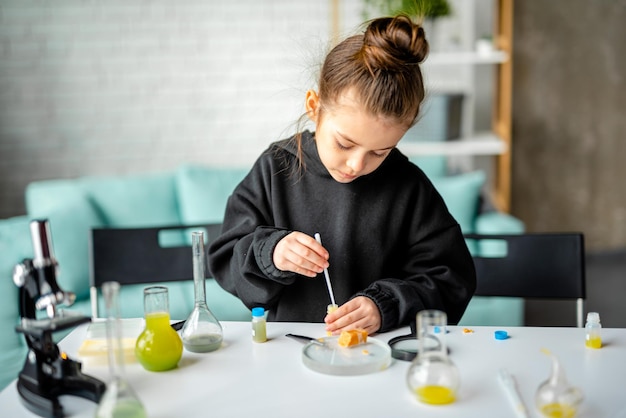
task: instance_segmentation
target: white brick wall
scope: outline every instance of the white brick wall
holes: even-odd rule
[[[323,58],[330,33],[330,0],[243,0],[229,1],[207,0],[55,0],[0,0],[0,219],[24,213],[23,190],[27,183],[34,180],[173,169],[182,163],[195,161],[215,165],[249,165],[268,144],[292,132],[293,124],[300,114],[306,89],[314,86],[316,68]],[[341,0],[342,23],[346,32],[354,28],[360,19],[360,0]]]

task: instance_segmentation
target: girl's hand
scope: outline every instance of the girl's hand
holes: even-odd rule
[[[345,330],[351,330],[357,328],[364,329],[370,334],[377,332],[381,326],[381,315],[375,303],[370,298],[363,296],[358,296],[342,305],[336,310],[325,317],[326,330],[333,334],[337,334]]]
[[[321,245],[312,237],[301,232],[294,231],[279,241],[274,250],[273,257],[273,261],[276,268],[282,271],[289,271],[310,277],[315,277],[329,266],[328,260],[329,255],[325,248]]]

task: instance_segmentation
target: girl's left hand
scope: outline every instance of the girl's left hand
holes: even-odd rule
[[[370,298],[363,296],[358,296],[342,305],[336,310],[325,317],[326,330],[333,334],[337,334],[345,330],[350,330],[358,328],[366,330],[368,334],[372,334],[379,330],[381,325],[381,315],[375,303]]]

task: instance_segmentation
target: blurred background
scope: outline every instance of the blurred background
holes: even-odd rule
[[[368,0],[242,0],[227,2],[212,0],[112,0],[105,2],[89,0],[0,0],[0,219],[25,214],[24,191],[27,184],[36,180],[165,171],[192,162],[215,166],[249,166],[270,143],[293,133],[303,108],[305,90],[315,88],[317,70],[333,41],[359,31]],[[588,310],[599,309],[606,326],[626,326],[626,308],[621,308],[626,289],[626,140],[626,93],[626,0],[520,0],[513,2],[513,14],[510,211],[532,232],[583,231],[588,254]],[[488,63],[477,66],[429,65],[424,66],[430,94],[463,90],[461,133],[489,131],[492,126],[495,68]],[[481,40],[491,40],[499,2],[491,0],[450,0],[450,13],[427,25],[433,53],[475,50]],[[490,152],[449,156],[450,170],[484,169],[494,182],[494,153]],[[527,324],[558,324],[572,312],[539,302],[527,306]]]

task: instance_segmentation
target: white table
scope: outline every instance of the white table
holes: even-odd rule
[[[539,351],[543,346],[557,355],[571,384],[580,387],[586,396],[578,417],[599,418],[626,417],[626,329],[603,329],[604,348],[597,350],[589,349],[584,346],[584,329],[574,328],[505,327],[511,337],[507,340],[494,340],[495,327],[473,327],[474,332],[465,334],[462,327],[451,327],[447,339],[451,357],[460,370],[461,386],[457,401],[450,405],[432,406],[419,403],[408,390],[404,379],[410,363],[396,360],[385,371],[359,376],[331,376],[309,370],[301,361],[302,344],[284,336],[291,333],[320,337],[325,335],[323,324],[285,323],[267,323],[269,341],[261,344],[252,342],[250,322],[223,322],[225,341],[222,348],[212,353],[198,354],[185,351],[177,369],[159,373],[145,371],[139,364],[126,365],[126,376],[147,409],[149,417],[304,417],[319,418],[326,415],[340,417],[513,417],[512,408],[496,376],[499,368],[506,368],[517,380],[521,395],[533,417],[539,416],[534,406],[534,395],[537,388],[551,373],[550,359]],[[34,416],[20,403],[14,382],[0,394],[0,416],[13,418]],[[95,404],[78,397],[63,397],[64,408],[74,416],[93,417]],[[80,326],[59,345],[75,360],[77,351],[85,336],[86,326]],[[101,366],[84,366],[84,372],[106,381],[109,369]],[[386,342],[393,336],[406,334],[408,330],[402,329],[374,337]]]

